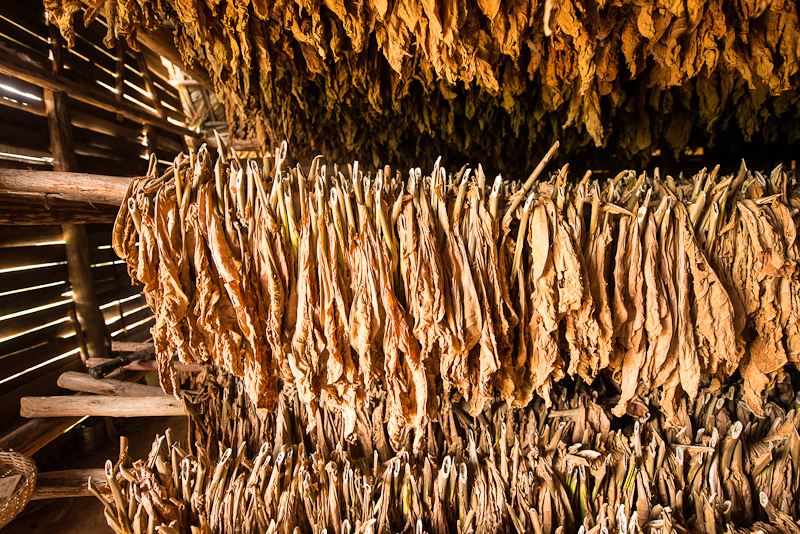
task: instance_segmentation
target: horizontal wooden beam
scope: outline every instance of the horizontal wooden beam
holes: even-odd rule
[[[261,149],[257,140],[253,139],[234,139],[228,144],[238,151],[260,151]],[[206,145],[212,148],[218,148],[218,144],[215,137],[210,137],[205,140]]]
[[[108,491],[104,468],[96,468],[94,469],[82,469],[46,472],[38,473],[35,488],[30,500],[41,500],[58,498],[89,497],[93,495],[88,489],[88,479],[91,477],[101,491]]]
[[[153,360],[142,360],[132,362],[124,367],[124,369],[134,371],[154,371],[158,369],[157,361]],[[174,362],[175,369],[179,372],[200,372],[205,369],[206,366],[194,363],[186,363]],[[87,360],[87,367],[92,367],[112,360],[110,359],[90,359]]]
[[[54,417],[32,419],[18,428],[0,438],[0,450],[11,450],[31,456],[82,420],[84,416],[80,416]],[[146,374],[142,372],[122,371],[115,377],[123,380],[138,381]],[[79,392],[75,397],[82,396]]]
[[[46,195],[47,197],[73,201],[88,202],[94,204],[107,204],[119,206],[124,198],[129,184],[132,178],[79,173],[48,171],[34,171],[18,169],[0,169],[0,192],[13,193],[30,193]]]
[[[111,348],[112,352],[136,352],[149,349],[154,346],[152,342],[132,342],[116,341],[112,341]]]
[[[110,112],[118,114],[128,119],[145,124],[149,124],[163,130],[191,137],[199,137],[198,133],[185,127],[174,124],[149,111],[145,108],[123,100],[117,100],[100,91],[81,83],[76,82],[50,72],[36,64],[21,58],[10,52],[6,52],[0,58],[0,73],[7,75],[52,91],[67,93],[71,98]]]
[[[91,416],[116,417],[141,417],[174,416],[185,415],[184,407],[181,401],[172,397],[165,396],[155,397],[144,397],[86,396],[71,395],[71,396],[35,397],[22,397],[20,404],[20,413],[23,417],[32,418],[56,417]]]
[[[57,384],[60,388],[76,391],[104,395],[128,397],[153,397],[164,396],[165,394],[161,388],[156,386],[151,386],[112,379],[95,379],[85,373],[71,371],[63,373],[58,379]]]

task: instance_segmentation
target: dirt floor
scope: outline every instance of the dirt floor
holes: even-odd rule
[[[176,438],[186,441],[187,417],[161,417],[155,418],[100,420],[94,422],[87,420],[88,425],[64,435],[34,456],[40,471],[47,471],[67,469],[102,468],[108,458],[116,461],[119,455],[119,434],[129,438],[129,454],[132,459],[146,458],[157,435],[164,433],[167,428],[171,428]],[[82,497],[70,499],[56,499],[48,501],[32,501],[20,515],[2,530],[2,534],[32,534],[36,533],[85,534],[114,533],[104,519],[102,504],[94,497]]]

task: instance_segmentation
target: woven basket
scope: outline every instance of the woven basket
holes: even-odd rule
[[[17,514],[23,510],[28,503],[34,490],[36,483],[37,471],[35,463],[32,458],[15,452],[0,452],[0,476],[8,475],[21,474],[22,476],[12,496],[6,501],[0,505],[0,529],[7,525]]]

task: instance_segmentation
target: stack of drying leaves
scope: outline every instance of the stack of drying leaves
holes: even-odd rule
[[[130,462],[124,447],[118,464],[107,463],[107,479],[113,491],[108,497],[94,492],[105,503],[107,521],[117,533],[335,533],[342,534],[435,533],[631,534],[640,533],[798,533],[800,474],[800,411],[788,383],[765,404],[763,418],[754,417],[742,399],[742,383],[714,393],[702,391],[694,402],[681,401],[677,415],[681,428],[670,428],[651,397],[641,403],[640,417],[613,421],[603,407],[605,393],[581,388],[568,395],[565,388],[550,409],[539,399],[523,410],[510,410],[502,399],[473,418],[465,404],[443,406],[420,453],[391,449],[382,423],[385,402],[358,408],[356,442],[341,440],[346,423],[339,412],[323,405],[315,416],[297,398],[280,395],[277,412],[260,420],[240,383],[222,372],[206,376],[201,393],[188,404],[190,415],[189,448],[176,442],[169,433],[156,439],[148,459]],[[309,422],[316,432],[305,433]]]
[[[136,29],[153,30],[166,20],[176,28],[176,43],[187,63],[208,71],[236,136],[260,139],[265,147],[287,137],[309,159],[320,152],[342,161],[356,153],[377,165],[377,155],[394,154],[432,160],[439,153],[452,162],[479,153],[483,164],[506,171],[523,165],[529,153],[559,137],[569,156],[594,145],[614,148],[622,156],[649,153],[655,147],[676,152],[734,134],[763,143],[797,141],[800,36],[797,5],[791,0],[756,1],[572,0],[416,0],[384,1],[219,0],[200,2],[174,0],[45,0],[46,9],[69,41],[73,38],[72,17],[88,3],[84,18],[90,21],[102,10],[108,21],[108,45],[123,37],[134,47]]]
[[[341,169],[314,160],[307,175],[300,166],[284,167],[286,144],[276,151],[274,170],[227,155],[213,161],[206,149],[176,158],[174,166],[160,178],[154,173],[131,184],[115,225],[114,249],[127,263],[134,282],[141,283],[157,319],[153,331],[162,385],[169,394],[178,388],[171,357],[175,349],[182,361],[211,362],[244,379],[249,396],[259,408],[272,409],[281,389],[298,391],[300,399],[314,414],[321,400],[344,413],[346,439],[354,439],[358,406],[386,392],[389,438],[396,449],[412,429],[417,451],[440,398],[468,399],[471,413],[479,414],[496,390],[514,408],[526,407],[538,394],[549,407],[553,385],[568,375],[588,383],[605,378],[620,392],[613,414],[623,416],[635,398],[657,390],[662,410],[676,423],[678,401],[684,393],[693,400],[704,383],[719,387],[738,370],[745,382],[745,400],[753,413],[762,414],[762,393],[782,375],[785,364],[800,362],[800,272],[797,237],[798,201],[794,179],[779,167],[766,176],[742,166],[737,174],[725,176],[703,170],[688,182],[627,171],[600,183],[587,173],[579,182],[569,183],[567,165],[547,180],[537,180],[558,145],[554,145],[525,183],[486,179],[481,166],[450,174],[436,162],[430,176],[411,168],[407,179],[385,167],[372,176],[359,170],[358,162]]]

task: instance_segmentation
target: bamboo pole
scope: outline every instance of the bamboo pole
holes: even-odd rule
[[[60,375],[57,382],[59,387],[73,391],[96,394],[126,397],[156,397],[166,395],[160,387],[128,382],[112,379],[95,379],[85,373],[69,371]]]
[[[23,397],[20,402],[20,416],[28,418],[63,417],[80,416],[132,417],[180,416],[185,414],[183,403],[174,397],[163,396],[155,397],[125,397],[89,395],[85,396],[72,395],[68,396],[36,397]]]

